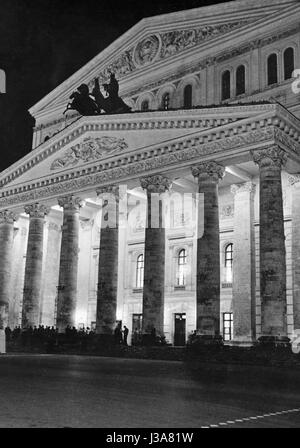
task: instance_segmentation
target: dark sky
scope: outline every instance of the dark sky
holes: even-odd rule
[[[144,17],[203,6],[221,2],[217,0],[126,0],[121,1],[111,0],[0,0],[0,68],[5,69],[7,76],[7,94],[0,94],[0,170],[4,169],[31,150],[33,120],[27,111],[29,108],[131,27]]]

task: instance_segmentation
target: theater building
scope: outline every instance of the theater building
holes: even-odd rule
[[[29,110],[36,120],[32,151],[0,174],[0,326],[57,325],[61,332],[68,325],[95,328],[98,334],[110,334],[119,320],[133,333],[135,329],[147,333],[154,329],[172,344],[183,345],[193,330],[205,335],[222,335],[226,343],[250,345],[261,336],[293,339],[300,330],[300,95],[294,70],[300,67],[300,4],[295,0],[242,0],[143,19]],[[130,113],[83,116],[71,110],[63,114],[71,94],[83,82],[92,89],[96,77],[101,85],[107,82],[112,71],[119,82],[121,98],[133,109]],[[164,207],[154,207],[157,194],[165,194]],[[107,215],[115,215],[117,226],[107,226]],[[157,226],[149,226],[152,205],[157,222]]]

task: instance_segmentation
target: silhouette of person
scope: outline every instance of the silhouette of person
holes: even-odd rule
[[[126,346],[128,345],[127,340],[128,335],[129,331],[127,327],[125,325],[124,328],[123,332],[124,338],[124,345]]]

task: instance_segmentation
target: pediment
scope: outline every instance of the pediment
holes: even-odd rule
[[[187,54],[198,48],[202,48],[214,42],[219,42],[226,36],[232,36],[234,33],[260,23],[264,24],[266,18],[275,15],[284,8],[288,8],[297,1],[273,1],[267,0],[262,7],[259,0],[241,1],[200,8],[148,18],[141,21],[99,54],[92,60],[29,110],[35,117],[44,110],[51,110],[65,107],[71,92],[84,82],[92,88],[95,78],[99,78],[100,84],[107,82],[110,72],[114,72],[119,80],[122,94],[122,86],[128,83],[137,86],[142,80],[146,70],[153,69],[163,63],[167,63],[179,55]],[[134,83],[129,82],[134,78]]]

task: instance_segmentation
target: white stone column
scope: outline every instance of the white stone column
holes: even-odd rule
[[[11,211],[5,210],[0,212],[0,353],[5,353],[6,351],[5,329],[8,324],[9,303],[11,296],[11,280],[12,254],[12,250],[14,227],[14,221],[16,220],[16,216]]]
[[[234,252],[233,261],[233,341],[240,343],[252,343],[255,338],[255,253],[254,222],[254,202],[255,186],[251,181],[240,185],[233,185],[230,190],[234,195],[234,243],[233,248]]]
[[[56,325],[60,333],[64,332],[67,326],[75,327],[75,319],[77,296],[78,255],[79,225],[79,212],[83,202],[81,198],[70,195],[58,198],[58,203],[64,210],[61,243],[60,261],[59,270],[59,278],[57,302],[57,320]]]
[[[204,194],[204,217],[203,212],[199,207],[198,216],[198,229],[203,228],[202,224],[204,219],[204,233],[197,236],[197,329],[199,334],[205,338],[210,338],[214,340],[220,339],[220,259],[219,216],[218,184],[224,175],[225,167],[213,161],[198,164],[192,168],[192,172],[193,176],[198,178],[199,190],[199,194]]]
[[[275,145],[269,147],[253,150],[252,153],[255,163],[259,164],[260,182],[260,286],[262,318],[262,334],[261,341],[281,343],[288,343],[287,332],[287,311],[286,288],[286,256],[284,226],[283,201],[282,190],[282,168],[285,164],[287,160],[287,153]]]
[[[41,297],[42,281],[43,244],[44,240],[44,230],[45,216],[48,212],[48,208],[41,204],[36,203],[24,207],[26,213],[29,214],[29,228],[27,248],[26,259],[24,285],[22,316],[22,328],[39,325]]]
[[[294,332],[300,335],[300,175],[298,178],[291,175],[290,180],[291,185],[293,185],[292,194],[292,253],[293,275],[293,303],[294,325]]]

